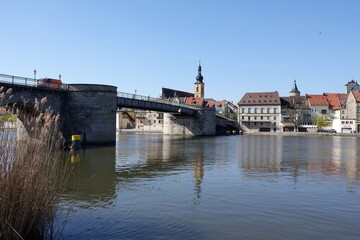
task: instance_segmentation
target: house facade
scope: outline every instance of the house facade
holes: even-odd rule
[[[281,103],[280,98],[278,92],[268,92],[246,93],[243,97],[238,103],[238,121],[240,125],[245,131],[252,132],[273,132],[282,131],[281,116]]]

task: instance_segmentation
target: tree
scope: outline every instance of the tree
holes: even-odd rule
[[[293,123],[294,123],[294,129],[297,133],[298,130],[299,125],[300,126],[304,119],[305,114],[305,110],[302,108],[296,108],[292,109],[288,109],[289,121]]]
[[[0,116],[0,123],[9,122],[15,122],[16,120],[16,116],[13,114],[8,112],[8,113],[5,114]]]
[[[320,130],[325,127],[329,126],[330,124],[331,123],[322,117],[319,117],[314,120],[314,125],[316,125],[319,129]]]

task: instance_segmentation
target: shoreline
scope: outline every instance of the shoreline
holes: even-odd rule
[[[275,132],[262,132],[246,133],[245,131],[244,135],[259,135],[263,136],[266,135],[285,136],[329,136],[356,137],[360,137],[360,133],[335,133],[317,132]]]

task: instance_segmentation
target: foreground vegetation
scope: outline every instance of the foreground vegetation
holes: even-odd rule
[[[36,101],[32,114],[23,120],[26,124],[31,135],[26,141],[17,141],[14,132],[0,132],[0,239],[34,239],[57,238],[61,235],[61,228],[55,227],[54,222],[59,205],[61,193],[65,184],[68,168],[65,162],[61,156],[62,138],[58,125],[59,115],[53,115],[52,110],[41,111],[41,105],[45,103],[46,99],[40,101]],[[23,109],[21,105],[15,106],[8,106],[8,109],[17,109],[15,115],[19,116],[25,108],[25,102]],[[3,100],[11,94],[11,88],[0,95]]]

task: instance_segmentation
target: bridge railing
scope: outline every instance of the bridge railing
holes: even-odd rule
[[[147,101],[155,102],[159,103],[163,103],[169,105],[177,106],[179,107],[183,107],[196,110],[198,109],[198,107],[182,104],[177,102],[168,100],[155,98],[148,96],[142,96],[142,95],[126,93],[122,92],[118,92],[116,96],[126,98],[133,99]]]
[[[44,88],[44,86],[37,86],[36,82],[37,82],[38,79],[15,76],[3,74],[0,74],[0,82],[8,83],[17,85],[21,85],[26,86]],[[68,85],[63,83],[59,86],[59,89],[64,90],[68,90]]]

